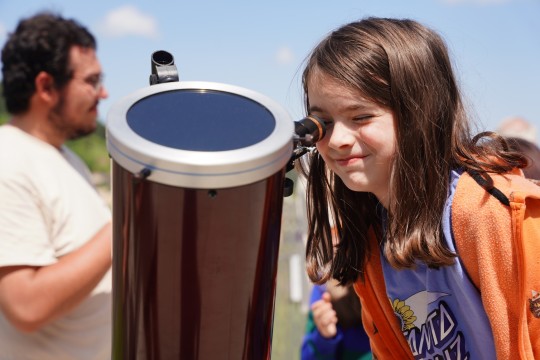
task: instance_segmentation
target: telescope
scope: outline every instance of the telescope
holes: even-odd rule
[[[282,107],[270,98],[249,89],[222,83],[180,81],[172,54],[161,50],[152,54],[150,84],[114,103],[107,116],[107,147],[112,161],[113,224],[113,359],[233,359],[270,359],[277,267],[283,198],[293,188],[285,175],[293,167],[293,163],[325,135],[324,123],[313,115],[294,122]]]

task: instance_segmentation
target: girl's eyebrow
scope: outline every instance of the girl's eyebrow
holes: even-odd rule
[[[361,103],[356,103],[358,104],[352,104],[348,106],[347,106],[343,109],[347,111],[364,110],[368,110],[372,107],[370,105]],[[324,110],[318,106],[314,105],[309,107],[309,112],[324,112]]]
[[[323,111],[320,107],[316,106],[310,106],[308,110],[309,110],[310,114],[312,112],[323,112]]]

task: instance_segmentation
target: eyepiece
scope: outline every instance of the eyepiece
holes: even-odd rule
[[[324,122],[316,116],[312,115],[308,115],[308,116],[298,121],[295,121],[295,140],[299,142],[304,146],[313,146],[315,143],[323,138],[326,132],[326,128]]]

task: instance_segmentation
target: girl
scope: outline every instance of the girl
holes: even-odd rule
[[[437,33],[412,20],[370,18],[344,26],[333,32],[315,48],[308,59],[303,78],[307,112],[325,121],[327,133],[302,165],[308,180],[307,199],[310,226],[306,253],[308,276],[319,285],[334,277],[342,284],[353,283],[362,303],[362,318],[375,357],[383,359],[425,358],[448,359],[540,358],[540,270],[540,188],[522,177],[521,169],[528,164],[526,158],[509,148],[503,139],[492,133],[485,133],[471,138],[468,120],[444,41]],[[334,222],[339,240],[337,247],[332,245],[332,227]]]

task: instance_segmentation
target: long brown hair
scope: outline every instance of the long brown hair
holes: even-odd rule
[[[478,171],[489,181],[488,172],[505,172],[525,164],[523,157],[509,150],[503,139],[492,133],[484,133],[472,139],[468,119],[444,40],[434,31],[412,20],[368,18],[344,26],[331,33],[314,49],[308,59],[302,78],[305,95],[306,109],[309,109],[308,84],[311,75],[320,71],[348,87],[357,90],[366,98],[392,111],[395,117],[396,153],[393,161],[388,209],[383,209],[373,194],[351,191],[326,166],[321,156],[315,151],[301,163],[307,178],[307,202],[309,229],[306,257],[308,274],[312,281],[322,283],[332,277],[344,284],[354,281],[362,273],[368,253],[379,249],[369,249],[368,232],[372,230],[381,240],[383,212],[386,219],[383,253],[395,268],[411,268],[419,260],[432,267],[452,264],[455,256],[443,243],[441,225],[443,209],[447,198],[450,171],[458,168]],[[335,231],[340,243],[333,247],[331,231]],[[335,230],[328,221],[333,218]]]

